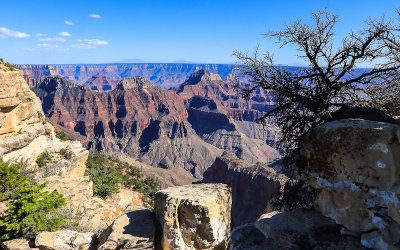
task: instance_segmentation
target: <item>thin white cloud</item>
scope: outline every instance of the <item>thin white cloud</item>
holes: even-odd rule
[[[90,14],[89,17],[99,19],[97,18],[101,18],[102,17],[98,14]]]
[[[78,44],[74,44],[70,45],[74,48],[81,49],[89,50],[90,49],[95,49],[96,47],[96,46],[85,43],[80,43]]]
[[[36,44],[36,46],[42,49],[50,51],[55,51],[53,50],[62,51],[67,51],[70,49],[57,44],[42,43],[40,44]]]
[[[98,46],[108,45],[108,42],[103,40],[95,39],[85,39],[82,41],[87,42],[87,44]]]
[[[36,33],[35,36],[41,37],[46,36],[46,34],[40,33]]]
[[[65,37],[69,37],[72,35],[68,32],[62,32],[58,34],[60,34],[60,35]]]
[[[74,25],[74,23],[70,21],[66,20],[63,22],[67,25]]]
[[[103,40],[95,39],[77,39],[78,44],[72,44],[72,47],[80,49],[94,49],[98,47],[96,46],[101,46],[108,45],[108,42]]]
[[[59,37],[55,37],[53,38],[42,38],[38,39],[38,41],[49,42],[65,42],[66,40],[65,38]]]
[[[24,38],[29,37],[31,36],[25,33],[8,29],[4,27],[0,27],[0,38]]]

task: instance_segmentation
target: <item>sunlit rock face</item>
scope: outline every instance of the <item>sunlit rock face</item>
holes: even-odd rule
[[[156,216],[160,223],[162,228],[162,234],[161,245],[163,249],[226,249],[229,243],[231,224],[231,206],[232,200],[231,193],[227,185],[221,184],[200,184],[196,185],[188,185],[170,188],[156,192],[155,203],[155,210]]]
[[[304,170],[301,177],[319,192],[314,205],[322,214],[331,218],[344,227],[342,232],[361,236],[361,242],[365,247],[377,249],[386,249],[396,246],[400,241],[400,201],[399,197],[400,185],[400,128],[398,124],[357,119],[345,119],[326,123],[315,128],[306,137],[301,148],[301,154]]]

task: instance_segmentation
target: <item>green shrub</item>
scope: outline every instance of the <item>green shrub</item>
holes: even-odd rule
[[[8,62],[6,62],[5,65],[7,67],[12,71],[18,70],[16,69],[18,68],[14,65]]]
[[[89,155],[86,165],[89,168],[86,173],[90,178],[91,181],[93,181],[93,187],[94,195],[98,196],[104,199],[108,196],[118,191],[119,189],[119,185],[121,182],[121,171],[114,166],[113,163],[108,160],[104,155],[97,153],[93,155]]]
[[[65,204],[65,198],[55,190],[51,192],[45,191],[42,190],[47,186],[47,183],[41,184],[33,184],[24,176],[20,175],[20,166],[16,164],[8,164],[0,160],[0,182],[2,190],[2,199],[12,199],[6,203],[8,208],[0,218],[0,240],[12,239],[21,237],[32,238],[39,232],[44,231],[55,231],[59,229],[65,224],[66,218],[51,216],[59,208]]]
[[[15,192],[19,186],[26,181],[27,181],[27,177],[23,176],[21,176],[20,171],[20,166],[17,164],[13,164],[9,165],[9,164],[0,159],[0,202],[6,200],[14,198]]]
[[[124,173],[122,177],[124,186],[130,189],[135,190],[143,194],[143,199],[144,203],[150,205],[148,206],[153,207],[153,202],[155,194],[159,189],[159,185],[154,179],[150,177],[144,178],[142,171],[137,167],[131,165],[127,163],[118,162],[119,168],[123,170]]]
[[[36,162],[39,167],[43,167],[46,166],[46,165],[50,160],[51,159],[50,154],[46,151],[45,151],[37,158]]]
[[[56,137],[62,141],[65,141],[70,140],[67,136],[64,131],[58,131],[60,132],[56,132]]]
[[[111,157],[106,158],[105,156],[99,153],[95,153],[94,155],[89,155],[86,165],[89,169],[87,172],[94,185],[94,194],[103,198],[104,198],[118,191],[121,184],[127,188],[131,189],[143,194],[143,200],[146,205],[152,207],[155,194],[159,189],[159,185],[154,179],[149,177],[145,178],[140,168],[134,166],[116,159],[112,159]]]
[[[63,158],[68,160],[72,159],[73,154],[71,150],[69,149],[62,148],[59,153],[65,157]]]

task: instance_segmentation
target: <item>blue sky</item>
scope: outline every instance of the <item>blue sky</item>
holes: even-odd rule
[[[2,1],[0,12],[0,56],[9,61],[20,64],[108,63],[131,59],[139,59],[149,62],[173,62],[179,60],[209,63],[225,63],[236,62],[231,53],[235,50],[252,51],[256,45],[260,44],[262,50],[274,52],[277,64],[299,65],[303,64],[296,56],[296,51],[292,48],[278,49],[277,45],[263,37],[263,33],[271,29],[278,30],[287,22],[301,18],[308,23],[313,11],[326,7],[340,16],[341,22],[337,27],[338,34],[343,35],[352,29],[357,30],[364,25],[364,20],[369,17],[379,17],[384,14],[389,17],[395,17],[395,9],[400,7],[399,0],[336,0],[332,1],[312,0],[283,0],[279,1],[239,0],[118,0],[107,1],[66,0],[21,0],[17,1]]]

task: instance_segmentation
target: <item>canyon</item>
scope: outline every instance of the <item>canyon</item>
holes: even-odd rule
[[[164,249],[397,249],[400,245],[399,157],[400,143],[400,121],[380,113],[369,119],[369,113],[355,114],[343,108],[333,120],[315,127],[302,139],[296,180],[291,179],[275,170],[277,164],[264,164],[269,160],[273,161],[279,157],[270,145],[278,135],[271,122],[264,133],[254,120],[273,104],[268,92],[261,91],[249,101],[240,99],[232,86],[240,84],[232,74],[223,81],[219,75],[200,70],[191,75],[186,82],[174,90],[162,90],[143,77],[130,77],[122,79],[112,91],[99,92],[58,77],[43,78],[34,89],[37,96],[29,88],[20,71],[9,70],[0,63],[0,157],[10,163],[25,162],[23,167],[32,172],[38,182],[48,182],[47,190],[58,190],[67,200],[66,211],[82,212],[79,231],[65,229],[52,232],[40,232],[32,242],[26,239],[13,239],[2,243],[3,249]],[[137,147],[137,159],[146,162],[146,157],[158,159],[157,168],[151,168],[166,171],[177,170],[191,173],[192,180],[203,178],[198,184],[174,183],[181,186],[164,188],[155,194],[154,212],[145,208],[140,193],[123,189],[105,200],[93,196],[93,184],[84,173],[88,152],[78,141],[62,141],[55,136],[55,129],[64,129],[69,135],[78,137],[90,150],[105,149],[111,154],[129,157],[129,149]],[[197,155],[202,158],[205,151],[210,157],[211,164],[199,161],[199,165],[178,165],[179,161]],[[290,180],[300,182],[313,197],[304,204],[300,201],[304,190],[291,190]],[[164,149],[177,150],[191,149],[191,154],[182,154],[171,160],[162,160],[169,151]],[[35,160],[46,151],[50,157],[47,167],[40,167]],[[276,201],[295,202],[289,210],[273,206]],[[61,148],[71,150],[71,160],[60,156]],[[284,197],[291,192],[295,199],[291,200]],[[127,135],[131,136],[130,144],[123,140]],[[263,150],[256,151],[259,145]]]
[[[116,158],[134,159],[151,166],[166,169],[180,169],[188,171],[194,178],[202,178],[204,172],[224,150],[232,151],[240,158],[252,164],[259,162],[271,162],[279,158],[279,153],[272,147],[279,130],[271,124],[266,124],[266,129],[257,120],[274,102],[267,91],[260,91],[249,100],[241,99],[241,89],[236,86],[242,83],[231,72],[224,81],[219,75],[202,70],[198,70],[176,89],[166,90],[160,88],[144,77],[124,77],[112,91],[102,92],[96,91],[89,87],[78,85],[64,78],[54,77],[39,78],[37,82],[31,86],[41,100],[44,113],[51,123],[85,145],[88,150],[102,152]]]

